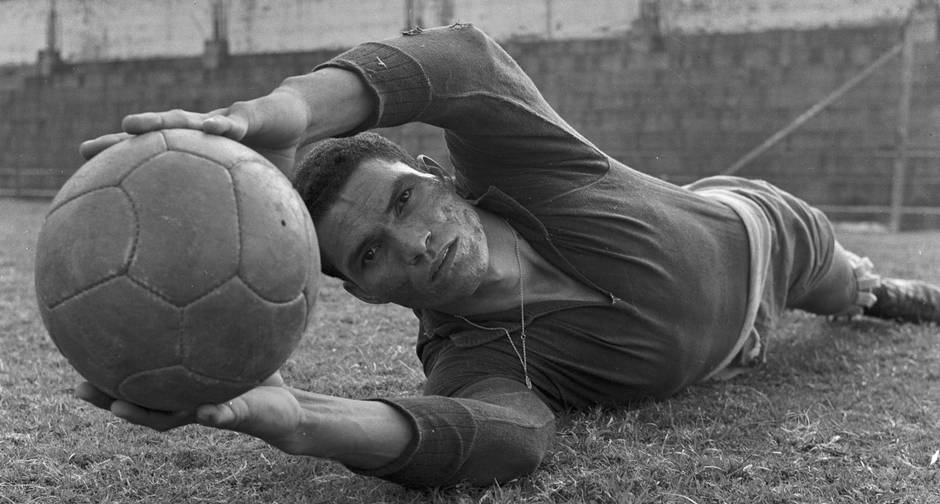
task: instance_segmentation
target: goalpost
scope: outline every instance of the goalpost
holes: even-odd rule
[[[940,151],[922,151],[911,152],[909,146],[909,129],[911,98],[914,69],[914,47],[918,22],[922,22],[920,3],[911,8],[903,24],[899,42],[839,87],[823,98],[736,161],[721,173],[726,176],[736,173],[786,138],[800,127],[860,84],[894,58],[900,56],[900,88],[898,100],[898,117],[895,129],[895,147],[891,155],[893,159],[890,206],[821,206],[825,210],[832,210],[850,213],[888,213],[889,228],[895,232],[901,229],[901,221],[904,214],[940,215],[940,208],[930,207],[905,207],[904,202],[908,159],[913,156],[940,159]]]

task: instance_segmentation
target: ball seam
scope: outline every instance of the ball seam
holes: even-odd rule
[[[72,195],[60,202],[49,210],[47,214],[47,218],[53,213],[68,203],[76,199],[96,191],[113,187],[119,187],[127,177],[141,166],[149,162],[158,157],[167,153],[167,150],[164,150],[141,160],[135,167],[129,170],[118,179],[114,183],[85,190],[85,191]],[[164,148],[166,149],[166,144],[164,140]]]
[[[83,193],[84,196],[99,191],[109,189],[118,189],[128,200],[134,219],[134,234],[132,238],[131,249],[124,259],[119,269],[113,273],[105,276],[66,296],[47,305],[48,310],[53,310],[64,303],[81,295],[115,278],[122,276],[128,276],[127,273],[136,252],[139,232],[139,217],[133,199],[121,185],[107,186]],[[61,208],[66,204],[64,203],[56,208]]]

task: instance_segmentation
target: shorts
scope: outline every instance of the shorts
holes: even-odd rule
[[[717,175],[698,181],[685,187],[726,204],[740,216],[748,232],[751,259],[747,316],[737,343],[722,363],[704,379],[727,379],[766,361],[766,335],[774,329],[780,316],[786,309],[797,308],[828,315],[849,315],[860,312],[862,306],[870,306],[874,299],[869,291],[878,283],[870,261],[846,251],[837,243],[831,223],[823,213],[802,200],[764,181]],[[825,303],[815,301],[821,295],[826,296]]]

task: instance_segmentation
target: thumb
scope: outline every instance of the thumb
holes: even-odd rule
[[[237,412],[234,403],[241,400],[237,398],[222,404],[207,404],[199,406],[196,411],[196,421],[203,426],[225,429],[235,429],[243,420]],[[247,411],[247,407],[243,410]]]
[[[202,124],[203,131],[209,133],[227,137],[233,140],[240,141],[246,136],[248,129],[248,118],[236,112],[226,110],[224,114],[215,115],[211,115],[205,119]]]
[[[79,153],[85,160],[89,160],[106,149],[124,140],[132,137],[132,135],[125,133],[114,133],[101,136],[94,139],[85,141],[80,144]]]

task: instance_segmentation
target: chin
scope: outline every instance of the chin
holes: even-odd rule
[[[471,295],[479,288],[488,269],[488,251],[485,246],[485,241],[479,240],[468,240],[469,243],[464,243],[460,255],[455,258],[455,262],[447,278],[442,279],[441,285],[445,286],[449,296],[457,300]]]
[[[435,285],[429,285],[422,289],[414,289],[410,296],[404,296],[400,301],[392,300],[397,304],[415,309],[439,309],[445,307],[451,307],[472,297],[482,283],[482,276],[475,268],[472,270],[460,269],[458,274],[438,279]]]
[[[453,305],[461,302],[472,296],[479,286],[481,282],[466,278],[457,279],[449,278],[443,280],[439,288],[435,289],[428,289],[425,294],[414,298],[414,303],[408,306],[415,308],[427,308],[434,309]]]

